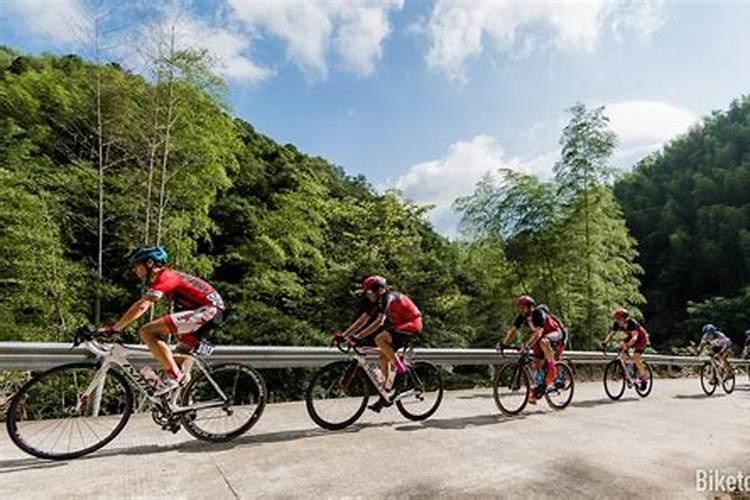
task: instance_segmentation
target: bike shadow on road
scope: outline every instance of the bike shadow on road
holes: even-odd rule
[[[404,431],[408,432],[432,428],[450,430],[459,430],[471,426],[478,426],[502,424],[525,419],[529,414],[544,413],[540,410],[512,417],[508,417],[498,413],[476,416],[472,416],[449,418],[434,418],[418,423],[402,425],[398,425],[393,428],[397,431]]]
[[[712,398],[721,398],[726,396],[726,394],[718,394],[708,395],[701,393],[698,394],[678,394],[672,397],[674,398],[672,399],[687,400],[705,399]]]
[[[28,470],[41,469],[47,469],[66,465],[66,462],[56,462],[46,461],[35,458],[27,458],[23,459],[9,460],[0,461],[0,475]]]
[[[488,392],[489,393],[481,393],[466,395],[464,395],[456,397],[456,399],[464,400],[475,399],[491,399],[494,397],[492,393]]]
[[[581,408],[590,408],[597,407],[602,405],[617,404],[622,403],[639,401],[641,398],[631,397],[627,397],[616,400],[615,401],[608,397],[593,400],[589,400],[577,401],[571,402],[570,407]]]
[[[248,434],[224,443],[210,443],[196,440],[163,445],[156,444],[135,446],[128,448],[120,448],[104,449],[74,460],[76,461],[96,460],[116,456],[141,455],[151,455],[170,452],[187,453],[202,453],[214,451],[218,452],[239,447],[294,441],[302,439],[342,434],[353,434],[365,429],[389,426],[393,426],[394,422],[379,422],[377,423],[359,423],[338,431],[331,431],[318,428],[314,428],[253,434]],[[19,470],[50,467],[67,465],[68,461],[52,462],[30,457],[21,459],[5,460],[0,460],[0,474],[12,472]]]

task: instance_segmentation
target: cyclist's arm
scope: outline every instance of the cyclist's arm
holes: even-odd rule
[[[150,309],[151,307],[158,299],[152,296],[144,296],[133,304],[124,314],[112,327],[114,331],[119,332],[123,330],[138,319]]]
[[[610,329],[602,342],[603,346],[604,345],[608,344],[611,339],[612,336],[616,333],[615,331]]]
[[[532,347],[539,341],[543,334],[543,328],[539,327],[535,327],[530,331],[532,331],[532,335],[530,339],[525,343],[526,346],[530,348]]]
[[[503,339],[503,345],[510,345],[515,339],[517,335],[518,329],[515,327],[511,327],[511,329],[507,331],[506,335]]]
[[[354,338],[359,340],[367,337],[371,335],[377,331],[382,327],[385,322],[386,318],[385,314],[381,313],[366,327],[353,335]]]
[[[341,335],[345,337],[350,336],[352,333],[357,331],[363,327],[366,323],[369,318],[369,313],[363,313],[357,320],[344,331]]]
[[[700,355],[707,344],[704,340],[701,340],[701,341],[699,344],[696,349],[696,356]]]

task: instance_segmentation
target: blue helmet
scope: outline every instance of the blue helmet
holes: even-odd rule
[[[150,260],[157,264],[161,264],[162,265],[166,263],[168,258],[168,254],[164,248],[160,246],[140,246],[130,253],[128,258],[131,265],[140,262]]]
[[[745,337],[750,340],[750,329],[746,331],[745,332]]]
[[[705,324],[702,329],[702,332],[704,335],[709,334],[714,334],[717,330],[716,326],[712,324]]]

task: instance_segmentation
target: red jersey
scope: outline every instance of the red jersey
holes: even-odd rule
[[[626,338],[624,341],[627,343],[631,341],[633,337],[637,337],[636,344],[649,345],[649,335],[645,328],[634,319],[630,318],[628,320],[625,328],[620,327],[619,323],[615,321],[611,329],[614,331],[624,331],[626,334]]]
[[[204,306],[213,306],[223,310],[224,304],[221,297],[211,285],[197,277],[168,268],[165,268],[159,273],[145,295],[159,299],[164,296],[175,302],[178,307],[184,310],[197,309]]]
[[[407,296],[398,292],[391,291],[382,296],[379,301],[371,306],[369,312],[370,316],[374,318],[380,314],[385,314],[386,318],[387,324],[397,330],[402,330],[409,333],[418,334],[421,330],[421,313],[412,300]]]

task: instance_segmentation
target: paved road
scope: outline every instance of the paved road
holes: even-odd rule
[[[14,448],[4,433],[0,438],[0,498],[204,498],[219,499],[299,497],[481,498],[488,497],[537,498],[610,497],[707,498],[695,490],[695,470],[701,468],[750,473],[750,387],[744,378],[733,395],[702,396],[697,379],[658,380],[651,396],[642,401],[630,390],[620,402],[608,401],[599,383],[579,383],[573,405],[562,412],[553,412],[543,402],[514,419],[499,416],[489,390],[451,391],[438,412],[425,423],[406,422],[394,408],[379,415],[368,414],[352,429],[335,433],[318,429],[309,419],[302,403],[270,404],[258,425],[249,434],[225,445],[212,445],[194,441],[183,431],[175,435],[158,430],[147,417],[137,416],[119,438],[95,455],[69,462],[46,462],[29,457]]]

